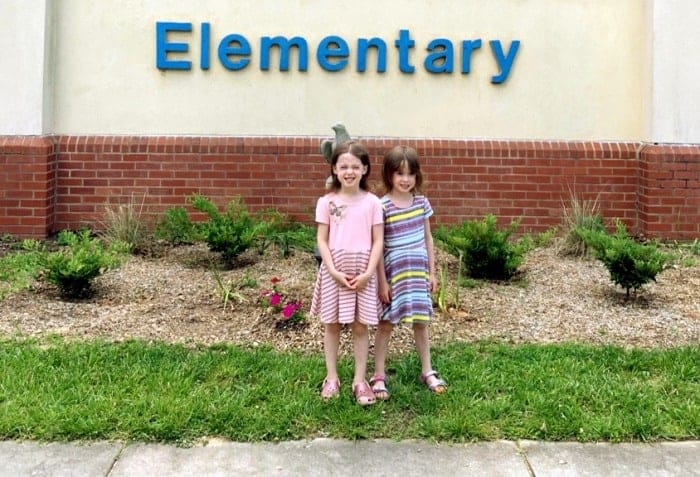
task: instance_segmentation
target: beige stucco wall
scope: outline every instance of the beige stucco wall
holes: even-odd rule
[[[45,96],[47,89],[45,83],[48,60],[45,56],[46,46],[49,40],[46,35],[45,23],[47,14],[46,0],[1,0],[0,5],[0,51],[2,55],[0,62],[0,134],[35,135],[41,134],[45,126],[45,113],[50,112],[50,106],[46,101],[51,99]]]
[[[56,11],[55,132],[102,134],[327,134],[330,124],[342,119],[353,134],[379,136],[601,139],[633,139],[641,136],[641,92],[643,7],[639,0],[599,0],[554,2],[550,0],[432,1],[416,0],[378,6],[375,0],[358,0],[346,6],[327,1],[300,0],[283,2],[277,0],[188,2],[63,0]],[[260,71],[259,58],[253,55],[250,67],[238,72],[226,71],[215,57],[216,42],[228,33],[240,33],[249,39],[255,52],[261,35],[304,36],[309,42],[309,70],[301,72]],[[378,36],[390,46],[386,73],[356,73],[354,65],[337,74],[323,71],[315,61],[315,46],[325,35],[338,35],[350,42],[352,64],[356,38]],[[430,74],[421,66],[429,40],[444,37],[458,46],[463,39],[482,38],[483,46],[472,59],[471,74]],[[155,66],[155,21],[193,22],[193,34],[177,36],[178,41],[190,41],[191,71],[158,71]],[[500,38],[506,47],[516,38],[522,43],[509,78],[502,85],[493,85],[489,79],[499,71],[487,42]],[[409,29],[416,45],[411,54],[415,74],[400,74],[394,41],[400,29]],[[198,68],[199,23],[210,22],[212,33],[212,68],[207,72]]]
[[[652,75],[654,86],[652,93],[653,98],[650,140],[657,142],[683,142],[700,143],[700,3],[696,0],[656,0],[654,4],[653,16]]]
[[[696,27],[700,8],[695,0],[465,0],[381,2],[358,0],[346,6],[322,0],[191,1],[82,0],[4,0],[0,5],[0,40],[5,54],[0,82],[0,134],[64,134],[327,135],[331,124],[342,119],[354,135],[415,137],[628,140],[700,142],[700,88],[696,88],[700,35]],[[303,36],[309,43],[309,71],[279,72],[274,57],[271,71],[261,72],[258,57],[260,36]],[[176,35],[173,40],[190,42],[191,71],[159,71],[155,65],[155,23],[159,21],[192,22],[193,33]],[[252,44],[251,64],[240,72],[225,71],[216,58],[217,41],[230,32],[244,35]],[[316,44],[327,35],[339,35],[350,44],[350,66],[338,73],[323,71],[315,61]],[[356,42],[358,37],[384,39],[388,47],[387,73],[355,72]],[[429,74],[422,66],[428,42],[436,37],[452,40],[457,55],[454,74]],[[488,42],[501,39],[506,49],[515,38],[522,43],[506,83],[494,86],[489,79],[499,71]],[[400,29],[408,29],[416,43],[410,54],[415,74],[400,74],[394,42]],[[212,24],[212,68],[205,72],[198,67],[200,22]],[[483,47],[473,54],[470,75],[459,74],[460,41],[481,38]]]

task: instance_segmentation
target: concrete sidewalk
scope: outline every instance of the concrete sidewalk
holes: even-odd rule
[[[186,448],[156,444],[107,442],[85,443],[43,443],[14,441],[0,441],[0,477],[46,476],[93,476],[97,477],[158,476],[282,476],[507,476],[537,477],[550,476],[700,476],[700,441],[650,444],[586,444],[570,442],[510,441],[487,442],[459,445],[435,444],[422,441],[397,442],[386,440],[353,442],[331,439],[317,439],[306,441],[248,444],[211,439],[207,444]]]

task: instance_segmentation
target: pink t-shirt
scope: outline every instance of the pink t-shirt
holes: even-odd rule
[[[383,224],[383,212],[380,198],[369,192],[363,192],[358,197],[351,200],[342,199],[335,191],[318,198],[316,209],[316,223],[329,224],[329,249],[334,250],[357,251],[370,251],[372,244],[372,225]]]

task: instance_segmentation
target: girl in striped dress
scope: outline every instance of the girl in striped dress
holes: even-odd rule
[[[337,366],[341,329],[344,324],[352,328],[355,363],[352,391],[358,404],[367,405],[375,403],[375,395],[366,380],[367,363],[369,351],[369,336],[368,327],[377,325],[380,308],[376,273],[383,249],[383,216],[381,203],[377,197],[368,191],[367,180],[370,170],[369,154],[360,144],[350,141],[337,146],[331,158],[332,187],[330,192],[319,199],[316,206],[317,244],[322,261],[316,279],[311,307],[311,314],[319,317],[324,326],[324,350],[327,373],[322,386],[321,395],[324,400],[339,395],[340,387]]]
[[[393,328],[398,323],[412,324],[415,344],[422,368],[420,379],[430,391],[440,395],[447,390],[446,384],[432,368],[431,362],[428,326],[433,314],[431,293],[437,290],[434,248],[429,219],[434,213],[426,196],[420,194],[423,180],[416,150],[405,146],[397,146],[388,152],[384,159],[382,179],[387,192],[381,200],[384,211],[384,242],[383,265],[378,269],[380,299],[384,305],[375,337],[375,373],[369,381],[377,399],[384,400],[390,398],[386,383],[385,365],[387,350]]]

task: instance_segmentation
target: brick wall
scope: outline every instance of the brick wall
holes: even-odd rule
[[[98,229],[105,205],[134,201],[143,205],[144,217],[154,221],[169,208],[186,205],[186,198],[196,192],[223,206],[234,196],[242,196],[251,211],[272,207],[304,222],[312,223],[315,201],[323,192],[323,183],[330,170],[319,152],[320,137],[149,137],[127,136],[50,136],[42,137],[0,137],[0,233],[42,237],[57,230],[86,226]],[[381,155],[394,144],[405,143],[418,149],[426,178],[426,191],[436,211],[436,223],[454,223],[467,219],[479,219],[491,212],[504,224],[515,218],[521,219],[521,232],[539,232],[561,223],[562,204],[572,193],[582,199],[598,200],[605,218],[623,218],[632,232],[660,238],[689,239],[700,237],[700,146],[644,145],[639,143],[530,141],[501,141],[359,138],[369,149],[373,159],[370,183],[378,186]]]
[[[0,234],[8,233],[20,237],[44,237],[54,231],[54,207],[55,203],[57,158],[55,141],[50,137],[11,136],[7,137],[0,136]]]
[[[641,151],[639,166],[640,183],[639,192],[639,227],[647,235],[657,237],[688,238],[700,238],[700,145],[655,145],[646,145]]]

